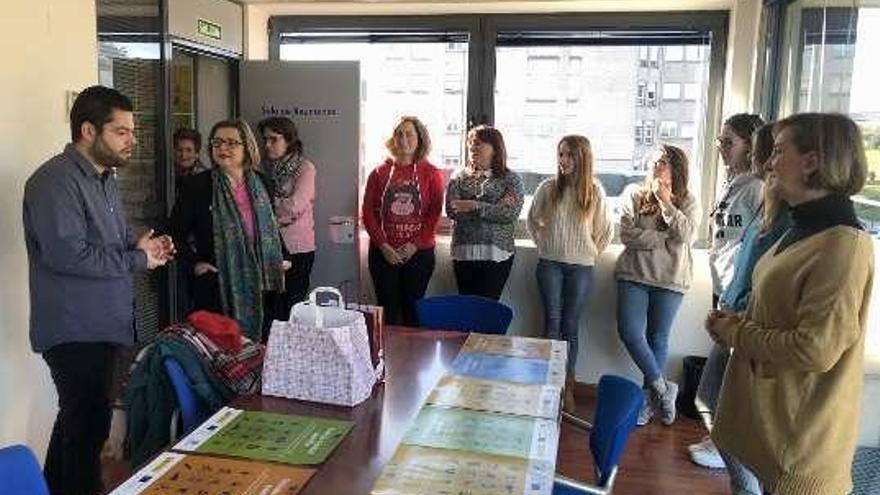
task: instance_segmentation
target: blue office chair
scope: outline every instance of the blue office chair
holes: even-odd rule
[[[183,431],[184,434],[192,430],[208,417],[207,411],[198,397],[191,388],[189,380],[182,367],[178,361],[172,358],[165,358],[164,365],[176,395]],[[172,425],[172,431],[171,438],[176,438],[176,420]]]
[[[513,312],[511,308],[493,299],[471,295],[450,295],[419,299],[416,303],[416,312],[420,327],[436,329],[493,334],[505,334],[513,316]]]
[[[49,495],[49,491],[38,462],[30,448],[23,445],[16,445],[0,449],[0,479],[5,487],[3,491],[3,495]]]
[[[605,495],[611,492],[617,472],[618,464],[628,439],[635,426],[637,417],[644,400],[643,392],[638,385],[624,378],[612,375],[603,375],[599,381],[596,408],[593,425],[576,418],[572,421],[575,425],[590,428],[589,445],[593,457],[597,483],[590,485],[560,476],[556,476],[552,495],[579,495],[588,494]]]

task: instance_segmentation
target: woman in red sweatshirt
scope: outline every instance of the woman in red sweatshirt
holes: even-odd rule
[[[443,202],[442,174],[426,158],[430,150],[430,140],[426,127],[416,117],[404,116],[399,119],[392,135],[385,144],[391,156],[371,172],[368,178],[362,204],[363,221],[370,238],[368,261],[369,269],[379,304],[385,308],[385,321],[390,324],[417,325],[414,302],[423,297],[435,265],[435,227],[441,213]]]

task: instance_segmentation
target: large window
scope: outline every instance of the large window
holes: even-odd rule
[[[498,31],[495,50],[496,72],[494,92],[495,123],[506,137],[509,166],[523,177],[527,196],[521,217],[526,216],[535,189],[544,180],[555,175],[557,167],[556,148],[561,137],[570,133],[588,136],[594,149],[594,171],[606,190],[616,221],[620,216],[621,195],[625,186],[644,181],[649,165],[647,161],[654,147],[661,143],[673,144],[684,149],[691,158],[694,188],[698,190],[702,158],[704,127],[706,123],[709,82],[709,58],[687,64],[685,54],[691,46],[699,51],[709,50],[710,36],[649,33],[655,43],[665,38],[669,43],[647,44],[637,30],[623,34],[612,31],[526,31],[520,29]],[[679,123],[696,123],[696,128],[688,136],[677,133]]]
[[[778,14],[783,21],[783,27],[778,32],[782,39],[781,48],[783,56],[774,58],[788,62],[769,67],[770,80],[779,80],[776,114],[783,117],[797,112],[839,112],[849,115],[859,126],[863,134],[869,169],[867,185],[854,199],[858,216],[867,231],[875,237],[875,255],[880,256],[880,93],[877,88],[880,72],[876,53],[880,43],[880,1],[823,1],[792,1]],[[880,354],[880,332],[868,331],[866,346],[869,353]],[[880,315],[872,308],[873,322],[868,328],[877,328],[876,322]],[[876,296],[872,307],[877,307]],[[768,97],[770,106],[775,102]]]
[[[691,190],[705,202],[713,191],[704,184],[714,184],[714,169],[703,165],[716,157],[705,137],[714,135],[719,115],[726,17],[723,13],[675,14],[532,16],[369,17],[285,17],[273,19],[272,51],[279,60],[358,60],[361,65],[362,93],[362,122],[361,178],[386,155],[384,143],[397,116],[414,113],[427,124],[435,147],[430,159],[448,175],[465,164],[464,135],[469,126],[490,122],[504,133],[510,167],[522,175],[527,190],[523,218],[538,183],[556,173],[556,145],[564,134],[583,134],[591,140],[596,158],[596,172],[616,206],[624,186],[644,180],[651,148],[662,142],[680,146],[691,156]],[[710,68],[720,75],[710,79]]]
[[[862,129],[869,163],[869,181],[861,194],[856,197],[858,215],[869,231],[880,240],[880,94],[877,89],[877,83],[880,79],[880,67],[876,62],[876,50],[880,43],[880,3],[870,7],[814,7],[803,2],[794,2],[789,8],[787,19],[789,30],[787,38],[792,65],[788,68],[782,114],[811,111],[844,113],[850,115]]]
[[[415,115],[427,126],[432,142],[432,150],[428,160],[443,170],[446,178],[457,168],[461,166],[465,157],[462,136],[466,126],[466,113],[468,82],[468,46],[466,33],[442,36],[409,34],[406,41],[398,41],[393,37],[364,33],[354,36],[350,33],[329,34],[306,31],[286,34],[279,50],[280,60],[298,61],[311,60],[359,61],[361,77],[361,123],[360,176],[363,183],[369,171],[388,156],[385,143],[397,118],[403,115]]]

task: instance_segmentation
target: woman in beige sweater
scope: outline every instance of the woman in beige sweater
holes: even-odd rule
[[[719,449],[751,468],[761,481],[766,494],[843,495],[851,490],[850,474],[858,430],[862,383],[865,329],[873,272],[872,240],[862,229],[849,198],[864,186],[867,168],[860,130],[848,117],[834,114],[799,114],[778,122],[768,184],[791,206],[793,227],[759,260],[753,272],[753,294],[745,314],[716,311],[709,315],[705,326],[716,343],[734,348],[723,382],[712,437]]]
[[[621,241],[625,247],[617,262],[615,273],[618,282],[617,311],[618,333],[632,359],[644,375],[644,385],[647,399],[638,419],[638,424],[643,425],[650,421],[656,409],[660,410],[662,423],[669,425],[675,420],[675,408],[678,386],[664,377],[670,331],[684,294],[689,288],[692,276],[692,260],[691,247],[696,235],[701,213],[697,202],[688,189],[688,161],[683,149],[669,145],[662,145],[655,154],[652,173],[643,186],[633,186],[624,192],[625,201],[621,218]]]
[[[545,333],[551,339],[566,340],[569,344],[566,391],[564,398],[564,410],[572,412],[574,408],[573,384],[578,348],[579,323],[593,285],[594,267],[599,255],[610,242],[613,228],[606,204],[604,191],[593,175],[593,154],[589,140],[585,136],[571,135],[562,138],[557,147],[558,172],[556,177],[544,181],[537,189],[528,216],[528,228],[537,246],[539,259],[536,270],[536,275],[544,309]]]

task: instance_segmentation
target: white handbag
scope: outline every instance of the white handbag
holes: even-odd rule
[[[262,394],[288,398],[347,406],[357,405],[368,398],[381,370],[372,367],[367,328],[363,314],[358,311],[345,309],[342,295],[336,288],[320,287],[311,292],[308,301],[294,305],[288,321],[273,320],[269,335],[263,371]],[[322,293],[333,293],[338,301],[338,306],[318,306],[317,295]]]

